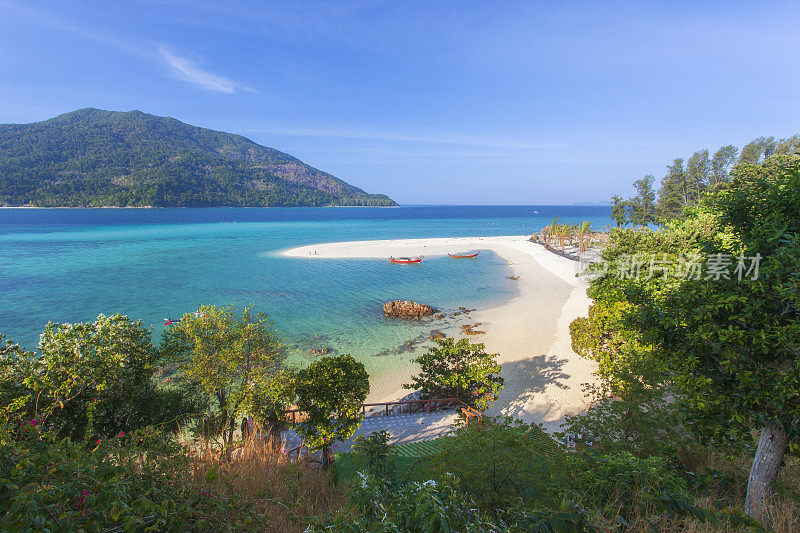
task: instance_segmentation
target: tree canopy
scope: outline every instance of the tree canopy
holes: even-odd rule
[[[189,313],[165,332],[162,350],[167,358],[177,365],[180,380],[190,383],[197,383],[215,403],[219,411],[218,424],[214,424],[214,433],[222,432],[223,438],[228,444],[232,441],[236,415],[244,414],[247,406],[253,404],[253,398],[265,393],[253,390],[258,387],[268,387],[270,382],[281,370],[286,356],[282,341],[275,330],[272,322],[266,314],[253,312],[249,306],[239,313],[231,307],[202,306],[197,313]]]
[[[350,355],[341,355],[319,359],[297,373],[296,384],[297,407],[308,416],[297,425],[298,431],[303,434],[310,446],[323,449],[323,464],[327,466],[329,458],[328,449],[335,440],[345,440],[357,429],[361,419],[361,407],[369,392],[369,377],[363,365]]]
[[[701,197],[699,205],[686,208],[682,219],[667,224],[661,232],[615,231],[588,294],[595,300],[588,317],[572,323],[573,345],[577,351],[600,362],[600,374],[619,395],[639,387],[671,386],[690,414],[695,429],[706,438],[718,442],[745,438],[753,428],[762,432],[751,474],[745,511],[757,517],[772,492],[771,488],[789,440],[797,441],[800,414],[800,302],[798,289],[800,256],[800,156],[773,156],[761,164],[741,163],[734,169],[732,182]]]
[[[486,354],[484,344],[471,344],[465,337],[457,341],[450,337],[436,340],[436,346],[430,347],[426,353],[414,359],[421,367],[419,375],[412,377],[412,384],[405,384],[404,388],[421,390],[425,396],[433,398],[457,398],[463,403],[479,410],[484,410],[496,397],[503,384],[503,378],[499,376],[500,368],[496,361],[497,354]]]
[[[158,389],[153,379],[159,356],[150,339],[150,330],[120,314],[109,317],[100,315],[95,322],[68,324],[49,323],[42,334],[37,353],[26,352],[11,344],[4,346],[2,395],[9,404],[19,399],[17,415],[48,423],[58,435],[76,438],[89,438],[96,434],[107,435],[125,432],[169,419],[173,413],[177,416],[183,406],[180,395]]]

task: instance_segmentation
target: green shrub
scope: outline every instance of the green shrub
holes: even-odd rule
[[[666,458],[656,456],[638,458],[629,452],[622,451],[606,454],[573,453],[566,456],[565,467],[562,471],[563,479],[562,483],[574,494],[573,498],[592,508],[596,509],[606,516],[621,516],[627,520],[648,514],[649,510],[661,506],[660,499],[665,494],[691,501],[686,481]]]
[[[559,490],[559,477],[564,455],[558,445],[538,426],[524,424],[517,420],[507,418],[500,420],[487,419],[482,422],[474,422],[459,429],[455,436],[443,438],[439,453],[421,460],[414,469],[413,478],[418,480],[431,479],[443,481],[452,477],[462,491],[475,501],[479,508],[496,515],[515,508],[556,508],[560,505]]]
[[[395,454],[392,447],[388,443],[390,435],[387,431],[383,430],[379,432],[374,432],[368,436],[360,435],[354,439],[353,451],[361,457],[366,474],[391,485],[396,484],[397,470],[397,466],[395,462]]]
[[[557,439],[579,450],[606,453],[618,451],[628,451],[639,457],[658,455],[669,457],[675,457],[679,448],[685,444],[688,438],[681,425],[683,421],[678,403],[665,401],[666,394],[663,390],[638,387],[628,390],[624,397],[615,397],[604,391],[596,391],[592,405],[584,412],[575,416],[568,416],[563,426],[564,431],[555,434]]]
[[[435,532],[503,533],[522,532],[538,533],[595,531],[583,510],[573,507],[558,510],[530,511],[522,510],[510,513],[503,519],[492,517],[481,510],[469,496],[459,489],[454,476],[448,474],[441,480],[428,480],[420,482],[408,482],[396,489],[390,489],[389,485],[370,476],[364,476],[350,492],[355,513],[348,513],[334,520],[321,522],[308,528],[308,532],[321,533],[330,531],[360,533],[366,531],[380,533],[394,533],[402,531],[412,533]]]
[[[192,518],[203,505],[201,494],[192,494],[185,483],[179,482],[189,476],[187,456],[160,433],[144,430],[128,435],[122,434],[110,439],[98,439],[89,447],[69,439],[53,440],[46,435],[39,435],[35,426],[28,425],[28,431],[43,438],[31,438],[21,443],[5,443],[0,446],[0,513],[5,529],[13,531],[54,530],[72,531],[83,528],[90,531],[97,531],[120,525],[129,528],[146,525],[162,528],[176,528]]]
[[[411,378],[413,383],[402,385],[408,389],[420,389],[427,398],[456,398],[467,405],[482,411],[486,409],[503,387],[503,379],[500,375],[500,366],[497,362],[497,354],[486,354],[484,344],[471,344],[465,337],[456,342],[453,338],[435,339],[436,346],[429,347],[428,351],[412,361],[420,365],[420,374]]]

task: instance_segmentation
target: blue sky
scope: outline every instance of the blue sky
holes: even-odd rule
[[[650,172],[660,180],[670,159],[729,143],[740,145],[760,135],[789,136],[800,132],[800,4],[796,2],[481,2],[391,1],[275,2],[200,1],[58,2],[0,0],[0,122],[32,122],[83,107],[123,110],[136,109],[206,127],[240,133],[260,143],[281,149],[368,191],[386,193],[401,203],[510,204],[563,203],[607,200],[613,193],[631,194],[630,182]]]

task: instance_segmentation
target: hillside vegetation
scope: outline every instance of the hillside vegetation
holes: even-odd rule
[[[30,204],[43,207],[155,206],[162,207],[259,206],[314,206],[337,205],[389,206],[397,204],[386,196],[370,194],[280,151],[259,145],[242,136],[189,125],[168,117],[159,117],[138,111],[116,112],[88,108],[72,112],[38,123],[0,125],[0,205],[16,206]]]

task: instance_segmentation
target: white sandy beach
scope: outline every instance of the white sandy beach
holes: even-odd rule
[[[588,404],[583,393],[583,384],[595,382],[595,363],[581,358],[572,351],[568,325],[574,318],[586,315],[590,301],[586,295],[587,282],[575,276],[579,263],[556,255],[529,241],[527,236],[503,236],[496,237],[408,239],[330,243],[300,247],[284,251],[285,256],[310,259],[325,258],[387,258],[391,256],[440,256],[463,250],[489,250],[507,259],[514,276],[518,276],[519,295],[493,309],[479,309],[471,314],[473,320],[481,323],[480,328],[486,334],[469,337],[471,342],[484,342],[488,351],[499,354],[505,386],[489,413],[511,415],[528,422],[542,423],[549,431],[557,429],[564,416],[581,412]],[[408,369],[408,375],[392,375],[393,386],[378,388],[384,392],[380,398],[371,397],[369,401],[390,401],[409,393],[399,387],[409,380],[412,370]],[[424,303],[424,294],[417,299]]]

